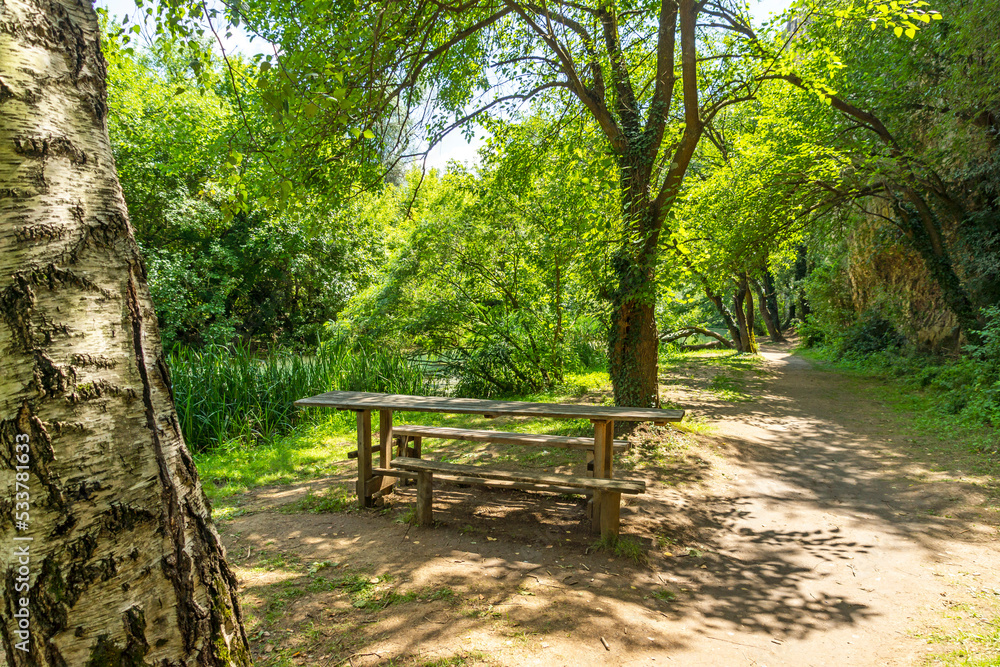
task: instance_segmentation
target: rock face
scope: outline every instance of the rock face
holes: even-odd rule
[[[905,237],[897,228],[875,219],[871,219],[866,223],[858,226],[848,239],[848,278],[853,306],[856,312],[878,310],[884,313],[901,328],[902,333],[919,346],[937,352],[957,351],[960,346],[958,320],[948,308],[937,285],[932,279],[923,260],[916,251],[909,248]]]

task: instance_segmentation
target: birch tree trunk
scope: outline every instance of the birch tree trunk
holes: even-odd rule
[[[182,440],[145,275],[118,181],[107,135],[105,70],[95,13],[88,0],[3,0],[0,4],[0,574],[3,578],[3,600],[0,606],[0,643],[8,666],[77,667],[250,665],[234,575],[230,572],[191,458]],[[15,522],[16,469],[26,441],[31,449],[27,470],[30,516],[23,526]],[[14,614],[28,601],[30,640],[22,644],[24,623]],[[17,591],[26,567],[29,591]],[[14,546],[30,549],[30,557],[16,556]]]

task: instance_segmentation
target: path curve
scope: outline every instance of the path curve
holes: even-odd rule
[[[906,432],[904,421],[873,399],[861,380],[817,369],[784,346],[770,346],[762,352],[769,375],[757,401],[728,404],[686,393],[686,408],[709,415],[728,450],[695,508],[700,529],[720,555],[719,570],[703,580],[688,628],[695,636],[675,659],[698,665],[915,665],[940,648],[920,636],[962,601],[984,594],[1000,594],[997,512],[986,507],[984,489],[959,471],[935,472],[914,458],[921,436]]]

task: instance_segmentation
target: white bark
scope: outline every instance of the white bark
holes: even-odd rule
[[[0,615],[0,639],[8,664],[51,667],[250,664],[234,583],[176,418],[146,280],[115,171],[106,129],[105,65],[100,53],[97,18],[88,0],[0,0],[0,576],[4,578]],[[31,535],[31,654],[14,649],[15,608],[13,536]],[[15,439],[20,433],[31,437],[30,528],[26,533],[14,527]]]

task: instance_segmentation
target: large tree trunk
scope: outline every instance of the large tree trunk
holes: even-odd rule
[[[98,19],[90,4],[59,0],[8,0],[0,5],[0,483],[0,566],[4,579],[0,639],[8,666],[77,667],[250,665],[250,656],[236,593],[236,580],[229,568],[191,457],[182,440],[145,275],[116,175],[106,127],[105,63],[99,49]],[[23,525],[15,523],[16,466],[27,466],[30,512]],[[30,618],[30,640],[18,633],[22,598]]]
[[[618,284],[613,295],[609,347],[609,369],[616,405],[635,407],[659,407],[658,384],[658,340],[655,316],[655,290],[654,257],[632,254],[629,243],[624,243],[613,258],[613,267]],[[635,229],[640,233],[648,233],[648,220],[635,221]],[[633,210],[632,216],[648,216],[650,212]]]

